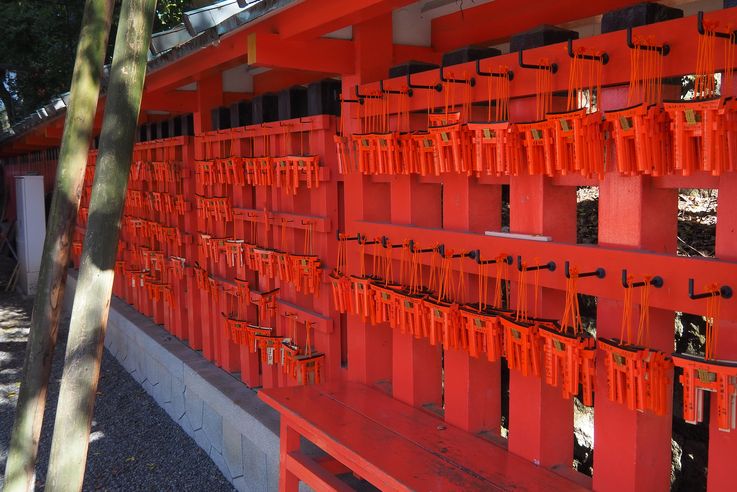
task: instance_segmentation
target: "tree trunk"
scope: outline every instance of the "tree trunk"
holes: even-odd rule
[[[73,306],[65,362],[55,423],[46,486],[48,491],[65,490],[81,490],[89,441],[90,429],[103,349],[104,334],[107,322],[112,289],[121,218],[129,174],[146,70],[147,52],[151,35],[156,0],[128,0],[123,3],[117,33],[107,100],[91,197],[89,220],[84,242],[76,293]]]
[[[55,189],[51,206],[31,324],[16,412],[5,473],[5,491],[18,492],[33,490],[35,483],[35,465],[46,400],[47,388],[56,340],[69,256],[70,235],[76,219],[92,133],[114,4],[114,0],[87,0],[85,8],[71,85],[70,103],[67,111],[58,164]],[[12,120],[11,106],[8,110]]]

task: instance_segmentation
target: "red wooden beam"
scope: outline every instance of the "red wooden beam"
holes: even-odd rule
[[[255,94],[262,94],[268,92],[275,92],[289,87],[295,85],[300,85],[312,82],[329,76],[331,74],[319,72],[311,72],[299,70],[283,69],[276,69],[254,76],[253,86]]]
[[[165,111],[175,113],[188,113],[196,110],[196,100],[194,91],[159,91],[155,92],[149,92],[144,95],[141,105],[141,111],[152,110]]]
[[[402,45],[394,45],[394,51],[393,64],[400,64],[412,60],[438,64],[441,61],[442,53],[438,52],[431,48],[418,46]]]
[[[40,146],[25,143],[18,141],[11,144],[9,151],[9,153],[20,153],[31,152],[35,151],[40,150]]]
[[[254,94],[251,92],[223,92],[223,102],[226,106],[246,99],[250,99]]]
[[[59,123],[55,123],[46,127],[44,133],[46,137],[51,138],[61,138],[63,135],[63,126],[64,128],[63,120],[59,120]]]
[[[46,137],[43,131],[35,132],[22,138],[23,142],[30,145],[36,145],[42,147],[51,147],[59,145],[60,140],[56,138],[50,138]]]
[[[253,66],[272,67],[317,71],[339,74],[353,73],[354,68],[354,53],[353,42],[345,40],[322,38],[306,41],[283,40],[279,35],[264,33],[251,33],[248,37],[248,64]]]
[[[382,15],[390,13],[395,9],[414,2],[414,0],[308,0],[293,7],[275,19],[274,23],[276,30],[283,39],[300,40],[314,38],[350,25],[358,24]]]
[[[524,2],[517,0],[497,0],[493,2],[470,8],[441,17],[432,20],[432,46],[438,51],[442,52],[477,43],[497,43],[505,41],[513,35],[533,28],[541,24],[558,24],[597,15],[609,11],[639,3],[641,0],[593,0],[585,2],[578,0],[567,0]]]
[[[607,247],[536,241],[522,239],[488,236],[477,234],[365,221],[357,221],[345,231],[352,235],[358,232],[369,237],[385,235],[396,242],[406,239],[413,239],[420,245],[445,244],[446,248],[461,251],[480,248],[482,257],[494,257],[502,253],[522,256],[523,259],[540,258],[542,262],[554,261],[558,267],[555,272],[546,272],[540,275],[540,286],[565,291],[564,263],[567,259],[584,269],[603,267],[606,271],[605,279],[579,283],[579,292],[603,298],[621,299],[622,292],[621,279],[621,269],[644,274],[661,275],[665,282],[664,288],[652,290],[650,301],[651,307],[700,314],[705,314],[706,302],[688,299],[688,278],[697,275],[696,284],[701,285],[712,283],[737,287],[733,279],[737,278],[737,262],[708,258],[683,257],[672,255]],[[737,302],[732,300],[721,303],[721,316],[723,320],[737,321]],[[466,271],[474,264],[469,259]],[[421,261],[429,263],[429,257]]]

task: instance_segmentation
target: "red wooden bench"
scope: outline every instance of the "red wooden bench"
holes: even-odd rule
[[[565,491],[588,489],[561,476],[514,455],[497,445],[448,425],[437,417],[398,401],[378,390],[357,383],[335,383],[324,385],[266,389],[259,392],[261,398],[281,414],[280,491],[296,491],[301,480],[316,490],[351,490],[348,485],[300,449],[300,436],[305,437],[355,474],[382,490],[416,490],[421,491],[470,490]]]

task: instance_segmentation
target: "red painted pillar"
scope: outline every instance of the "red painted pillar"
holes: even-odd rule
[[[509,417],[509,432],[508,447],[510,451],[538,464],[548,467],[558,465],[571,468],[573,455],[573,408],[571,399],[562,399],[560,389],[549,386],[539,377],[522,375],[513,369],[510,374]],[[510,231],[516,233],[551,235],[554,241],[576,243],[576,191],[574,187],[554,186],[549,178],[527,175],[510,177]],[[565,300],[564,291],[542,289],[540,298],[542,304],[541,315],[545,317],[561,318]],[[510,106],[510,113],[515,121],[534,121],[534,100],[513,100]],[[553,273],[544,272],[543,275],[561,275],[559,271]]]
[[[238,347],[240,366],[240,379],[250,387],[260,386],[259,362],[257,353],[251,352],[251,348],[245,344]],[[254,208],[253,188],[245,184],[241,186],[235,185],[233,195],[233,205],[237,208]],[[234,142],[233,155],[244,157],[253,157],[253,138],[242,138]],[[235,239],[242,239],[250,241],[250,222],[240,219],[235,219],[233,226]],[[244,265],[237,263],[235,272],[236,278],[247,281],[251,284],[248,288],[254,288],[255,274]],[[256,320],[256,308],[252,304],[250,307],[240,309],[245,314],[244,318],[250,320]],[[238,299],[243,307],[248,301],[244,299]]]
[[[218,73],[199,81],[196,93],[197,101],[197,110],[193,115],[193,119],[195,135],[200,135],[212,129],[211,110],[222,103],[222,75]],[[206,291],[200,291],[200,318],[202,334],[202,343],[203,355],[209,360],[215,360],[215,349],[213,337],[213,328],[211,318],[211,311],[217,308]],[[205,154],[206,150],[205,146],[201,140],[195,144],[195,160],[201,160],[213,157]],[[199,228],[198,232],[208,233],[207,228],[207,220],[199,220],[198,224]],[[200,267],[207,268],[207,262],[204,257],[199,257]],[[197,189],[197,193],[204,194],[206,190]]]
[[[475,358],[470,356],[466,350],[451,350],[444,351],[445,397],[445,417],[446,421],[470,432],[488,431],[498,435],[501,427],[501,362],[490,362],[484,357]],[[450,174],[443,177],[443,228],[449,230],[458,230],[465,231],[474,229],[478,232],[485,230],[499,230],[501,225],[501,190],[499,186],[484,186],[479,184],[477,179],[461,175]],[[477,289],[477,276],[470,260],[464,259],[467,285],[468,302],[476,302],[478,294]],[[472,249],[472,244],[468,244],[468,249]]]
[[[596,397],[595,414],[594,489],[603,491],[636,490],[647,491],[668,489],[670,482],[672,412],[669,403],[665,417],[631,410],[625,406],[609,400],[606,393],[607,379],[603,354],[600,350],[597,355]],[[677,220],[677,190],[654,188],[649,177],[625,177],[614,171],[607,174],[600,184],[599,213],[599,244],[603,246],[641,249],[670,254],[676,254]],[[651,328],[648,346],[669,353],[674,349],[674,312],[650,308]],[[598,299],[597,338],[620,338],[623,302],[610,299]],[[602,99],[605,110],[627,106],[626,92],[620,88],[605,90]],[[627,273],[637,276],[657,275],[665,272],[631,271]],[[611,271],[606,276],[619,279],[621,272]],[[679,289],[685,286],[666,285],[664,289]],[[671,385],[667,394],[673,394]]]
[[[442,349],[440,345],[431,346],[426,339],[418,339],[412,334],[394,330],[392,336],[392,383],[393,397],[414,406],[431,405],[441,409],[442,395]],[[440,193],[441,185],[436,183],[422,184],[417,176],[396,176],[391,183],[391,222],[395,224],[403,224],[437,228],[441,227]],[[390,238],[395,242],[411,238]],[[417,245],[425,249],[433,245]]]
[[[337,257],[337,242],[335,238],[335,230],[338,226],[338,188],[337,184],[338,174],[337,154],[335,150],[333,138],[335,131],[335,118],[330,118],[330,124],[325,130],[309,132],[309,154],[321,156],[322,166],[329,170],[330,182],[320,182],[319,188],[309,191],[311,201],[310,214],[329,218],[332,226],[327,232],[319,234],[315,232],[315,252],[328,267],[324,268],[327,273],[331,270]],[[317,348],[327,354],[323,372],[324,379],[328,381],[336,381],[342,379],[344,375],[341,366],[341,349],[340,316],[333,308],[332,294],[330,284],[322,281],[320,288],[319,296],[312,298],[313,307],[318,314],[331,318],[329,333],[316,333]]]
[[[348,376],[350,380],[371,384],[392,379],[392,337],[390,329],[385,326],[371,326],[355,315],[348,315]],[[347,97],[352,97],[355,85],[385,78],[393,52],[391,13],[352,27],[356,54],[356,74],[343,77],[343,94]],[[388,187],[372,182],[371,178],[355,173],[344,177],[344,196],[347,197],[345,207],[347,229],[349,233],[361,232],[359,220],[380,220],[388,221],[390,217],[388,204],[389,198]],[[348,119],[346,127],[348,132],[360,133],[356,105],[343,105]],[[360,270],[358,263],[358,249],[354,241],[348,248],[348,268],[350,274],[359,274]]]
[[[711,408],[709,435],[707,490],[711,492],[734,491],[735,463],[735,456],[737,456],[737,430],[726,432],[720,431],[717,426],[716,401],[716,394],[712,392],[709,396],[712,403]],[[716,257],[722,260],[737,261],[737,216],[734,212],[737,202],[737,176],[733,174],[725,174],[720,177],[717,214],[718,214],[716,237]],[[718,344],[715,355],[717,359],[732,360],[737,360],[737,322],[730,322],[722,321],[720,325]],[[734,298],[721,302],[737,302]]]
[[[279,385],[279,373],[281,370],[276,361],[273,365],[261,362],[261,383],[264,388],[274,387]],[[273,190],[259,185],[255,190],[255,208],[260,211],[267,210],[270,214],[274,209],[272,195]],[[257,229],[258,241],[259,246],[269,248],[272,244],[271,239],[274,223],[267,224],[263,216],[263,213],[259,213]],[[275,153],[270,149],[274,149],[274,136],[267,136],[266,139],[259,137],[255,139],[254,151],[257,156],[262,156]],[[276,282],[272,279],[259,273],[257,278],[258,286],[258,290],[263,292],[268,291],[276,287]],[[260,324],[266,326],[276,326],[277,320],[272,316],[267,319],[258,320]]]
[[[188,178],[184,180],[182,188],[183,197],[190,205],[189,209],[181,220],[183,227],[183,252],[188,264],[191,265],[198,260],[196,243],[198,224],[195,196],[197,190],[195,173],[196,171],[194,162],[195,148],[190,139],[188,144],[183,151],[183,164]],[[202,350],[202,334],[201,326],[202,308],[199,298],[199,293],[193,269],[189,266],[185,271],[185,276],[183,280],[185,284],[187,305],[186,314],[186,336],[189,346],[195,350]]]

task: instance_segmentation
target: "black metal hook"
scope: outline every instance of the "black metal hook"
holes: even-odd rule
[[[411,253],[426,253],[435,252],[437,248],[433,248],[415,249],[415,244],[414,240],[410,240],[409,243],[409,249]]]
[[[698,11],[697,16],[697,30],[700,35],[705,35],[704,20],[704,11]],[[737,42],[736,38],[737,36],[737,31],[733,31],[732,33],[720,32],[714,32],[715,37],[732,40],[733,42]]]
[[[604,278],[606,273],[604,268],[598,268],[595,270],[590,272],[580,273],[578,275],[579,278],[590,277],[595,276],[600,279]],[[569,261],[566,261],[564,267],[565,273],[565,277],[570,279],[570,266]]]
[[[622,269],[622,284],[624,288],[632,287],[637,288],[642,287],[649,284],[656,288],[660,288],[665,284],[661,276],[655,276],[651,278],[649,282],[642,281],[629,284],[627,279],[628,275],[627,269]]]
[[[521,68],[539,70],[548,70],[553,74],[557,73],[558,69],[558,65],[556,63],[552,63],[549,65],[540,65],[528,64],[523,62],[523,51],[525,50],[520,49],[518,53],[518,64]]]
[[[413,92],[410,88],[406,91],[398,90],[385,89],[384,86],[384,81],[383,79],[379,81],[379,89],[382,95],[383,94],[388,94],[401,95],[405,94],[409,97],[413,97]]]
[[[506,73],[500,72],[486,72],[481,70],[481,59],[477,59],[475,64],[476,74],[483,77],[494,77],[501,78],[507,76],[510,81],[514,79],[514,72],[508,69]]]
[[[573,50],[573,40],[568,38],[567,47],[568,56],[573,59],[576,58],[590,60],[601,61],[602,64],[605,65],[609,62],[609,58],[608,53],[604,52],[600,55],[579,54],[575,54]]]
[[[470,251],[465,253],[459,253],[453,254],[449,256],[446,256],[446,250],[444,244],[440,244],[437,248],[437,250],[441,257],[446,258],[466,258],[464,257],[473,258],[474,251]]]
[[[445,64],[441,64],[439,68],[440,78],[441,82],[448,83],[469,84],[470,82],[471,87],[474,87],[476,83],[475,78],[471,77],[470,79],[464,79],[446,78],[444,75]]]
[[[528,266],[524,269],[527,271],[544,270],[548,270],[552,272],[556,270],[557,264],[553,261],[544,264],[533,266]],[[520,255],[517,258],[517,267],[518,271],[522,271],[523,269],[522,259]]]
[[[689,277],[688,288],[688,295],[690,299],[695,300],[712,297],[720,296],[725,299],[731,298],[733,294],[733,291],[731,287],[725,285],[721,286],[718,290],[714,291],[697,294],[694,293],[694,279]]]
[[[382,247],[386,249],[390,248],[393,249],[399,248],[403,247],[403,244],[394,244],[390,246],[389,245],[389,238],[386,236],[382,236],[380,240]]]
[[[368,237],[363,235],[359,233],[357,233],[358,241],[359,244],[364,245],[369,245],[378,244],[381,242],[375,240],[371,241],[367,241]]]
[[[340,102],[341,103],[354,103],[363,105],[365,100],[361,99],[344,99],[341,97],[342,93],[337,93],[336,96],[336,101]]]
[[[360,238],[360,233],[353,237],[341,237],[342,233],[338,230],[336,230],[336,237],[338,241],[358,241]]]
[[[468,257],[476,261],[477,264],[481,265],[501,263],[505,263],[508,265],[513,265],[513,258],[511,255],[503,256],[490,260],[481,260],[481,254],[479,249],[470,252]]]
[[[659,53],[663,56],[667,56],[670,52],[670,46],[668,43],[664,43],[660,46],[635,45],[633,41],[633,30],[631,26],[627,26],[627,46],[631,49],[637,49],[643,51],[655,51]]]
[[[356,96],[359,100],[372,99],[382,99],[383,97],[379,95],[366,95],[360,94],[359,87],[357,83],[355,86],[355,92]]]
[[[434,90],[438,92],[442,92],[442,84],[439,83],[434,85],[416,85],[411,83],[411,74],[408,72],[406,76],[407,85],[408,89]]]

